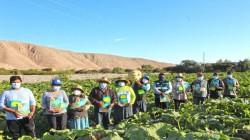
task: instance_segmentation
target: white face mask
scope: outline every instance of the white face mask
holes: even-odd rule
[[[198,80],[202,81],[204,78],[202,75],[201,77],[197,77]]]
[[[219,77],[217,76],[213,76],[213,79],[219,79]]]
[[[124,82],[119,82],[118,85],[121,87],[123,87],[127,84]]]
[[[105,83],[100,83],[99,85],[100,89],[104,89],[108,87],[106,86],[109,84]]]
[[[145,85],[146,84],[150,81],[146,79],[142,79],[142,81]]]
[[[14,89],[19,89],[21,87],[21,83],[11,83],[11,87]]]
[[[73,93],[75,95],[81,95],[81,91],[79,90],[74,90]]]
[[[233,77],[233,75],[227,75],[229,76],[227,77],[232,79]]]
[[[55,92],[60,91],[61,87],[59,86],[53,86],[53,89]]]
[[[177,81],[180,82],[182,81],[182,78],[176,78]]]

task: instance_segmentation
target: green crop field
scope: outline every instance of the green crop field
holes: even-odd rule
[[[105,130],[99,126],[93,126],[88,129],[79,131],[73,130],[69,130],[57,131],[53,130],[49,131],[46,118],[42,115],[41,104],[41,97],[43,93],[49,86],[49,82],[36,83],[32,84],[24,84],[23,86],[31,89],[36,98],[38,104],[35,119],[37,135],[39,139],[50,140],[69,140],[78,139],[80,140],[85,139],[96,140],[94,139],[111,140],[127,139],[136,140],[156,140],[160,139],[175,140],[190,140],[195,139],[210,140],[231,140],[250,139],[250,72],[244,72],[240,73],[234,73],[235,78],[237,78],[241,86],[238,92],[238,98],[236,99],[207,100],[204,105],[196,106],[192,104],[192,95],[189,93],[189,102],[182,105],[182,109],[178,112],[174,112],[173,104],[170,109],[166,110],[159,109],[154,107],[154,97],[152,89],[148,97],[149,111],[146,113],[140,113],[135,115],[131,118],[124,121],[111,130]],[[63,79],[63,88],[69,95],[71,89],[74,84],[79,84],[83,86],[86,94],[89,94],[92,87],[96,86],[96,82],[93,80],[75,81],[71,81],[64,77]],[[6,126],[4,118],[4,112],[1,112],[0,117],[0,139],[10,139]],[[185,80],[188,82],[192,82],[195,78],[196,74],[185,74]],[[0,85],[0,94],[5,89],[9,88],[8,82],[2,82]],[[89,112],[89,118],[93,121],[93,108]],[[172,80],[175,74],[168,74],[166,79]],[[151,75],[150,81],[153,82],[158,77],[155,75]],[[207,72],[206,79],[208,79],[212,74]],[[20,138],[23,139],[28,140],[33,138],[27,137]],[[221,73],[220,77],[225,77],[226,73]],[[93,124],[92,121],[89,123]]]

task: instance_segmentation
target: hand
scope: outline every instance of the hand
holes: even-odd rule
[[[48,112],[53,113],[58,113],[62,111],[59,109],[51,109],[53,110],[48,110]]]
[[[161,96],[165,96],[165,93],[161,92],[160,96],[161,94]]]
[[[33,118],[34,114],[35,113],[30,112],[27,117],[30,119]]]
[[[84,108],[76,108],[76,110],[80,112],[84,111]]]
[[[98,104],[99,107],[103,107],[104,104],[101,100]]]
[[[23,117],[22,116],[22,114],[17,111],[15,111],[14,114],[16,117],[17,118]]]

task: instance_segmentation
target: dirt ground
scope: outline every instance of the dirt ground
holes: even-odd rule
[[[98,79],[104,76],[108,77],[110,79],[114,78],[123,77],[127,76],[127,74],[74,74],[76,75],[71,75],[70,78],[72,80],[79,80],[94,79]],[[23,83],[35,83],[40,82],[49,81],[54,77],[57,75],[22,75]],[[9,81],[9,79],[11,75],[0,75],[0,81],[6,80],[4,81]]]

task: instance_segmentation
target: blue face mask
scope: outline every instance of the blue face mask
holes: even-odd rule
[[[99,85],[100,89],[104,89],[108,87],[106,86],[109,84],[105,83],[100,83]]]

